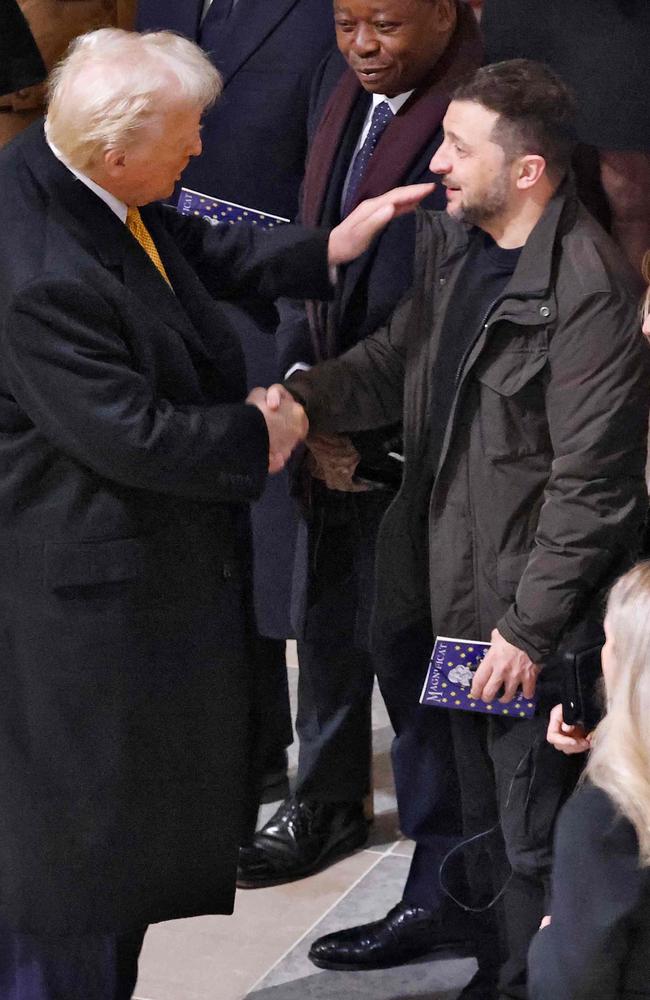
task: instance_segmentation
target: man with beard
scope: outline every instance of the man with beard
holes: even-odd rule
[[[623,256],[577,200],[569,170],[572,146],[572,97],[550,69],[524,59],[485,67],[456,91],[444,121],[445,139],[430,163],[447,188],[447,212],[419,212],[413,288],[385,326],[337,359],[292,376],[287,385],[307,409],[311,433],[354,433],[403,419],[405,467],[401,488],[382,522],[377,551],[374,643],[404,657],[394,688],[417,703],[433,638],[436,634],[492,642],[474,678],[471,696],[486,703],[537,694],[539,708],[532,720],[452,710],[449,716],[459,774],[466,844],[442,864],[442,883],[454,857],[465,857],[469,890],[457,900],[494,916],[506,955],[499,977],[496,973],[497,949],[479,954],[479,971],[463,997],[526,999],[526,952],[546,908],[555,817],[577,778],[575,762],[554,751],[545,741],[549,709],[558,699],[564,653],[600,631],[601,591],[634,555],[646,505],[644,474],[648,365],[640,335],[634,278]],[[359,968],[358,956],[401,934],[381,921],[326,936],[315,942],[309,955],[320,967]],[[430,708],[432,733],[441,709]]]

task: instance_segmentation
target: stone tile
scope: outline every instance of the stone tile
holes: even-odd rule
[[[420,997],[430,1000],[451,1000],[474,973],[476,966],[474,959],[461,959],[450,956],[418,961],[395,969],[350,973],[333,972],[316,969],[306,956],[312,942],[321,935],[382,917],[401,897],[409,863],[408,859],[390,854],[380,858],[368,872],[255,987],[249,995],[250,1000],[298,1000],[304,998],[344,1000],[348,997],[372,1000],[416,1000]]]
[[[163,923],[151,927],[147,933],[140,961],[140,972],[135,997],[157,1000],[240,1000],[260,977],[290,949],[301,936],[331,908],[351,886],[371,868],[377,859],[368,852],[359,852],[316,876],[288,885],[259,890],[241,891],[237,894],[235,913],[232,917],[209,916]]]
[[[449,959],[432,962],[418,962],[395,968],[360,972],[330,972],[313,970],[309,976],[272,986],[265,986],[249,994],[249,1000],[456,1000],[462,987],[466,984],[475,972],[476,964],[473,959]]]
[[[296,641],[292,639],[287,641],[286,646],[286,660],[288,668],[297,668],[298,666],[297,646]]]
[[[309,977],[314,971],[314,967],[306,956],[312,942],[321,935],[379,918],[401,898],[409,863],[407,859],[386,855],[379,857],[374,855],[376,862],[360,882],[345,895],[283,960],[269,975],[262,985],[267,986]],[[374,857],[368,852],[364,852],[369,857]]]
[[[411,840],[402,837],[392,846],[390,854],[408,858],[412,858],[415,847],[415,842]]]

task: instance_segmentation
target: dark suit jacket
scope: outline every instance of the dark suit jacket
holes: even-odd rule
[[[650,996],[650,871],[639,867],[638,841],[632,825],[620,815],[611,799],[600,788],[587,784],[578,790],[562,811],[557,826],[553,872],[552,923],[534,937],[529,954],[529,993],[531,1000],[633,1000]]]
[[[313,363],[339,354],[383,325],[410,286],[413,274],[415,223],[411,215],[392,222],[365,254],[339,272],[335,298],[322,308],[303,301],[283,301],[279,306],[281,321],[277,334],[280,378],[297,362]],[[483,52],[475,19],[465,4],[460,2],[458,26],[446,52],[432,69],[430,79],[411,96],[381,137],[359,189],[358,199],[381,194],[393,186],[431,180],[429,164],[442,139],[441,125],[452,89],[461,77],[479,67]],[[315,81],[310,118],[310,148],[302,194],[301,217],[325,226],[339,222],[341,197],[350,162],[371,100],[337,50],[325,60]],[[362,456],[362,471],[372,478],[387,482],[399,477],[399,468],[386,452],[399,447],[400,427],[395,425],[359,434],[353,439]],[[299,634],[305,629],[308,597],[307,532],[303,523],[298,539],[292,598],[292,620]],[[378,503],[359,495],[335,516],[372,522],[372,528],[363,533],[363,554],[355,554],[356,565],[372,565],[375,533],[381,514]],[[369,586],[361,585],[364,592],[350,597],[361,606],[355,610],[355,644],[365,646],[372,598]],[[436,208],[443,207],[446,198],[440,186],[423,204]],[[341,498],[322,490],[312,496],[313,502],[339,503]]]
[[[181,178],[184,186],[291,219],[295,219],[307,145],[306,121],[310,89],[315,68],[334,42],[332,0],[239,0],[225,26],[216,25],[209,10],[202,27],[198,23],[204,0],[139,0],[137,24],[140,29],[166,28],[176,30],[200,44],[223,75],[224,94],[205,118],[202,136],[203,156],[191,162]]]
[[[219,299],[298,292],[329,294],[323,236],[287,227],[266,235],[247,227],[216,227],[156,205],[141,210],[175,290],[171,291],[137,242],[109,208],[54,158],[36,124],[0,153],[0,558],[0,660],[2,668],[0,707],[0,895],[4,916],[18,929],[48,934],[125,930],[159,920],[231,909],[245,767],[248,701],[246,564],[240,538],[246,527],[246,502],[259,496],[266,478],[269,439],[259,410],[244,404],[245,374],[239,339]]]

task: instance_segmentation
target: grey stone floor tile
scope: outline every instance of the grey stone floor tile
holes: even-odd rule
[[[473,959],[450,959],[433,962],[418,962],[392,969],[357,972],[313,972],[305,977],[274,985],[261,987],[249,995],[249,1000],[349,1000],[435,1000],[455,1000],[459,992],[475,971],[476,966]]]
[[[390,854],[379,858],[377,863],[267,975],[248,996],[257,1000],[292,1000],[301,994],[293,991],[295,982],[305,987],[305,997],[338,999],[347,996],[350,983],[357,992],[350,992],[351,996],[384,998],[417,997],[422,995],[431,1000],[442,990],[461,989],[477,968],[473,959],[459,959],[452,955],[417,962],[396,969],[354,973],[337,973],[315,969],[307,956],[311,943],[322,935],[381,917],[401,898],[410,859]],[[385,976],[388,992],[373,992]],[[422,977],[427,983],[425,993],[417,993]],[[323,978],[322,984],[312,984],[314,978]]]

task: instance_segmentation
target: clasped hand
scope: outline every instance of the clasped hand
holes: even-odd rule
[[[246,402],[257,407],[262,413],[266,423],[269,440],[269,460],[268,471],[272,474],[282,470],[296,446],[307,437],[309,423],[304,409],[282,385],[274,385],[267,389],[256,387],[248,395]]]

